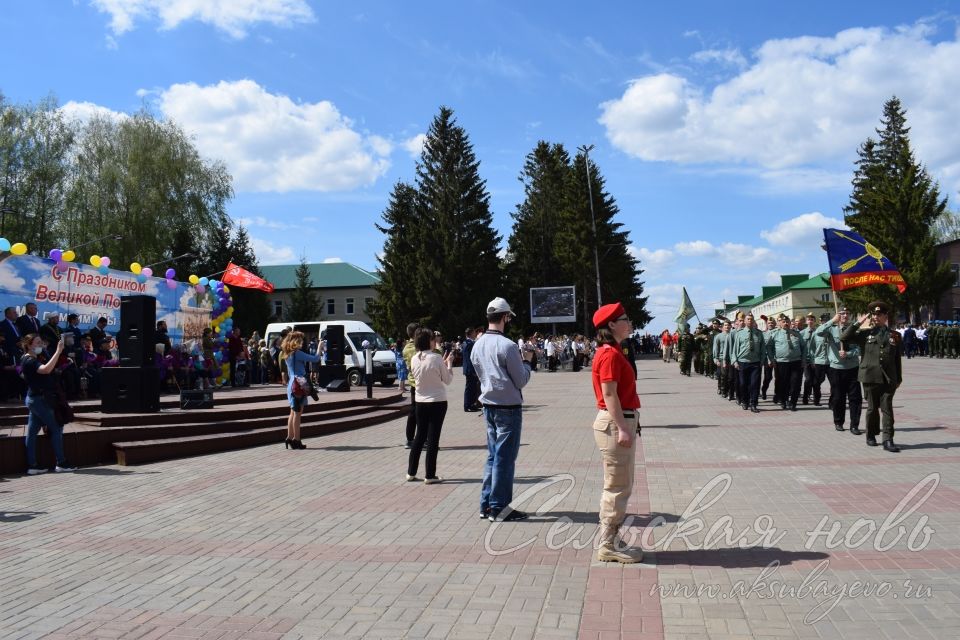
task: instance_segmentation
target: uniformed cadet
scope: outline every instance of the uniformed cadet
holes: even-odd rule
[[[713,319],[707,333],[707,348],[705,351],[705,374],[712,378],[717,378],[717,365],[713,356],[714,350],[714,344],[716,339],[720,334],[720,324],[718,319]],[[719,383],[718,388],[719,391]]]
[[[866,421],[867,431],[867,445],[877,446],[876,436],[880,433],[882,415],[882,441],[884,450],[895,453],[901,451],[894,443],[894,428],[893,399],[896,391],[902,382],[902,368],[900,352],[900,335],[889,327],[889,306],[881,301],[873,301],[868,307],[869,312],[857,323],[847,328],[840,337],[842,341],[859,345],[862,352],[857,380],[862,383],[868,404]]]
[[[812,393],[813,403],[816,407],[821,405],[821,387],[828,368],[827,346],[823,337],[816,334],[817,321],[815,315],[811,312],[805,318],[806,328],[800,333],[805,345],[803,396],[803,404],[808,405]],[[829,316],[825,316],[821,319],[826,320]]]
[[[960,357],[960,322],[954,321],[950,321],[948,339],[947,341],[949,357],[955,359]]]
[[[739,373],[743,397],[742,408],[759,414],[758,404],[760,381],[760,374],[761,364],[767,357],[764,335],[756,326],[753,314],[747,314],[745,320],[745,326],[736,333],[734,337],[733,355],[735,366]]]
[[[773,380],[775,367],[773,360],[767,359],[762,364],[761,398],[767,401],[767,393],[770,385]],[[777,328],[773,317],[761,316],[765,323],[764,335],[767,345],[769,346],[772,332]],[[775,388],[773,403],[779,403],[779,399],[776,396],[776,385]]]
[[[688,322],[679,326],[679,342],[678,347],[680,371],[682,375],[690,376],[694,345],[694,341]]]
[[[724,397],[728,397],[728,369],[730,366],[730,341],[729,343],[731,324],[729,320],[724,320],[720,332],[715,335],[713,340],[712,357],[716,371],[718,394]]]
[[[775,370],[775,395],[782,409],[788,408],[792,411],[797,411],[797,404],[800,393],[803,361],[805,357],[804,342],[799,332],[792,327],[791,320],[784,315],[778,317],[778,328],[770,332],[767,345],[768,349],[768,359],[774,362]]]
[[[851,326],[847,309],[843,307],[834,317],[816,329],[816,334],[824,339],[827,346],[828,366],[827,374],[830,385],[830,395],[829,406],[832,411],[836,431],[843,431],[847,405],[849,405],[850,421],[850,432],[855,435],[861,435],[859,428],[862,409],[862,399],[861,386],[857,378],[860,360],[860,351],[858,345],[842,343],[840,339],[842,332]]]
[[[704,358],[706,354],[706,345],[707,337],[705,331],[705,327],[701,322],[698,326],[693,335],[693,353],[692,357],[694,372],[700,375],[704,375]]]
[[[730,333],[727,337],[728,342],[727,347],[729,363],[727,370],[727,396],[730,401],[736,401],[739,405],[742,401],[742,388],[740,384],[739,373],[738,369],[734,365],[734,353],[733,348],[734,337],[735,333],[741,329],[743,325],[742,313],[738,313],[731,327]]]

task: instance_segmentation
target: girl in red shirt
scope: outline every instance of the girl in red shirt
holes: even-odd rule
[[[627,547],[617,535],[626,517],[626,508],[634,483],[636,439],[639,434],[637,415],[640,404],[636,388],[634,372],[618,345],[633,332],[633,326],[620,302],[599,307],[593,317],[598,347],[592,369],[592,381],[599,413],[593,424],[594,436],[602,455],[604,486],[599,512],[600,526],[600,542],[596,560],[635,564],[642,559],[642,549]]]

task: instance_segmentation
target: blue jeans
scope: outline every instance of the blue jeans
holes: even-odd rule
[[[26,400],[26,405],[29,411],[27,429],[26,442],[28,466],[32,468],[37,466],[37,437],[42,425],[46,424],[58,465],[62,466],[66,464],[63,442],[63,427],[57,423],[52,408],[43,397],[33,395],[28,393]]]
[[[520,446],[522,422],[522,408],[499,408],[491,406],[484,406],[484,413],[487,429],[488,458],[485,465],[480,504],[481,512],[489,509],[491,513],[497,514],[511,503],[513,496],[513,484],[516,460]]]

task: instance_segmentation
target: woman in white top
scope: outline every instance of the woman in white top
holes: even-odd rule
[[[452,351],[444,358],[432,350],[437,346],[433,332],[425,328],[419,328],[415,334],[414,343],[417,352],[411,359],[411,374],[415,382],[415,393],[416,431],[409,455],[407,481],[416,481],[421,452],[426,444],[425,484],[434,484],[442,481],[436,474],[436,464],[440,435],[444,418],[447,410],[446,386],[452,382]]]

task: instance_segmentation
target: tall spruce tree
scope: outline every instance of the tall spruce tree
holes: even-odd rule
[[[295,272],[296,281],[294,289],[291,294],[291,304],[286,314],[285,320],[290,322],[319,320],[321,307],[313,290],[314,287],[309,266],[306,262],[305,256],[301,256],[300,263]]]
[[[569,155],[562,145],[540,141],[527,156],[519,180],[524,184],[525,200],[519,204],[513,215],[514,222],[509,240],[504,270],[508,277],[504,280],[508,299],[518,316],[518,324],[525,325],[530,320],[529,287],[561,286],[575,284],[557,256],[557,235],[560,228],[562,211],[566,208],[567,191],[566,186],[571,169]]]
[[[907,290],[901,295],[894,287],[880,285],[852,289],[841,295],[853,309],[864,309],[871,300],[878,299],[887,302],[895,312],[904,310],[910,317],[918,317],[921,305],[935,305],[941,294],[950,287],[952,280],[948,264],[937,264],[934,229],[947,211],[947,197],[940,197],[939,186],[916,159],[911,148],[905,110],[898,98],[894,97],[885,103],[877,140],[869,138],[859,148],[850,201],[844,209],[846,223],[875,246],[898,267],[907,284]]]
[[[592,333],[589,322],[593,309],[597,308],[596,291],[596,273],[593,250],[595,242],[599,259],[602,302],[621,301],[637,329],[644,326],[652,319],[646,309],[647,297],[643,296],[643,283],[638,279],[642,273],[637,260],[629,253],[629,234],[615,218],[619,211],[616,201],[605,189],[605,181],[594,162],[589,163],[590,184],[587,183],[587,164],[585,154],[581,151],[576,156],[568,175],[566,206],[562,211],[560,229],[557,236],[557,257],[577,284],[581,303],[578,307],[578,315],[586,333]],[[590,204],[590,192],[592,192],[596,231],[594,236]]]
[[[417,255],[422,233],[417,215],[417,194],[414,188],[399,180],[393,187],[387,208],[382,215],[382,225],[376,224],[377,229],[386,236],[383,252],[379,259],[380,267],[379,271],[380,283],[374,287],[376,291],[375,301],[369,310],[374,326],[383,336],[405,336],[406,325],[412,321],[420,321],[427,311],[416,295],[411,283],[417,271],[419,261]]]
[[[270,305],[266,293],[260,290],[238,287],[230,287],[235,310],[233,318],[235,326],[239,327],[244,335],[249,335],[254,331],[258,331],[262,336],[271,315]],[[259,277],[263,276],[248,234],[243,224],[237,224],[231,239],[229,253],[233,262]]]
[[[461,334],[465,328],[483,322],[485,303],[502,293],[498,249],[500,238],[493,227],[486,182],[479,177],[479,164],[465,130],[457,124],[452,109],[442,106],[428,129],[425,144],[416,170],[417,210],[418,228],[416,253],[418,266],[409,281],[418,302],[426,308],[425,322],[451,336]]]

